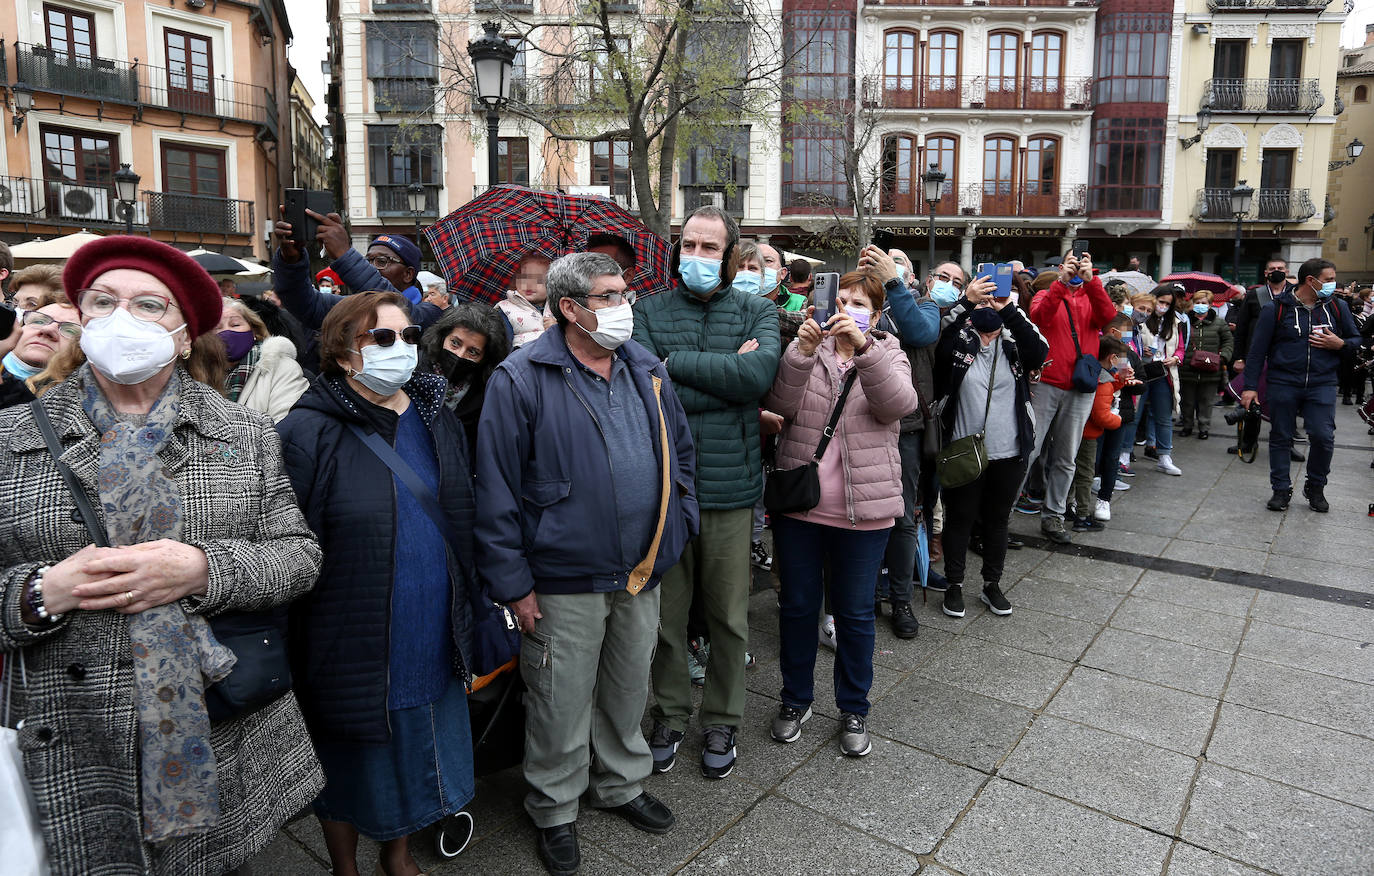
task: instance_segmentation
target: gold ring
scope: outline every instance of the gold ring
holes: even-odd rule
[[[135,601],[136,597],[135,591],[127,591],[124,595],[124,604],[127,605],[131,604]]]

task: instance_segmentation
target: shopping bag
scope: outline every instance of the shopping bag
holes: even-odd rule
[[[15,654],[9,661],[0,692],[0,858],[4,872],[10,876],[45,876],[49,873],[44,842],[37,815],[37,810],[25,772],[16,729],[11,729],[13,676],[21,675],[21,684],[27,684],[23,675],[22,658]]]

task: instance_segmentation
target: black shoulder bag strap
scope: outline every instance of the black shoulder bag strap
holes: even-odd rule
[[[851,368],[847,377],[830,418],[823,432],[823,435],[812,458],[819,462],[833,437],[848,395],[857,377],[857,364]]]
[[[29,405],[36,425],[42,435],[55,464],[75,503],[93,544],[98,547],[110,547],[109,539],[84,489],[68,466],[60,461],[63,449],[59,438],[40,401],[34,400]]]
[[[398,477],[446,539],[457,555],[457,546],[460,542],[434,494],[409,465],[377,432],[367,432],[355,423],[348,423],[350,430]],[[459,556],[459,563],[464,560]]]
[[[1071,310],[1067,299],[1061,299],[1061,300],[1068,316],[1069,326],[1077,357],[1082,357],[1082,353]]]

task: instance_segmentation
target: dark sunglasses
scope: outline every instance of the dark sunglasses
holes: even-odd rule
[[[382,347],[390,347],[395,343],[398,333],[394,330],[386,328],[375,328],[358,334],[359,338],[367,335],[371,336],[375,344]],[[410,325],[398,332],[401,340],[407,344],[418,345],[422,335],[422,328],[416,325]]]

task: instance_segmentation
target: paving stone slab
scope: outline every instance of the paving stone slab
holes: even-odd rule
[[[1135,585],[1142,572],[1140,568],[1106,561],[1074,556],[1068,553],[1054,553],[1035,569],[1036,577],[1069,582],[1125,594]]]
[[[324,876],[329,873],[328,865],[318,860],[299,842],[284,831],[279,833],[274,841],[248,862],[254,873],[269,873],[275,876]]]
[[[1232,660],[1231,655],[1161,638],[1109,627],[1102,630],[1081,660],[1081,664],[1125,676],[1210,697],[1218,697],[1226,683]]]
[[[934,627],[922,622],[917,636],[912,639],[899,639],[891,632],[890,617],[885,616],[877,622],[875,646],[873,658],[874,663],[905,673],[931,658],[939,649],[953,638],[953,633]]]
[[[813,674],[814,681],[813,692],[815,698],[812,707],[816,713],[838,718],[840,713],[834,698],[834,651],[824,646],[819,646]],[[782,684],[780,664],[774,661],[759,666],[746,674],[747,689],[775,700],[780,699]],[[869,692],[870,703],[877,703],[905,674],[875,661],[873,668],[873,682]]]
[[[1256,592],[1254,589],[1224,582],[1190,577],[1152,570],[1146,570],[1131,595],[1243,618],[1247,616]]]
[[[1227,568],[1245,570],[1257,570],[1262,568],[1268,555],[1265,551],[1212,542],[1203,542],[1177,538],[1162,553],[1163,558],[1193,562],[1211,568]]]
[[[1270,591],[1259,591],[1251,611],[1252,617],[1272,624],[1298,628],[1319,633],[1353,639],[1362,642],[1374,640],[1374,612],[1366,609]]]
[[[1245,627],[1245,619],[1133,595],[1123,603],[1112,617],[1111,626],[1227,653],[1233,652],[1240,641]]]
[[[1276,577],[1355,590],[1364,593],[1374,592],[1374,579],[1369,566],[1355,566],[1322,560],[1293,557],[1280,554],[1271,554],[1264,567],[1265,574]],[[1348,543],[1356,544],[1361,535],[1352,534]]]
[[[1132,485],[1132,490],[1123,498],[1120,493],[1113,497],[1113,524],[1119,524],[1122,529],[1171,539],[1179,535],[1185,524],[1180,518],[1173,516],[1161,516],[1149,513],[1147,509],[1154,507],[1150,503],[1136,501],[1134,479],[1127,479]]]
[[[1090,644],[1100,628],[1100,624],[1085,622],[1016,606],[1010,616],[997,616],[987,612],[969,627],[965,635],[1043,655],[1069,661],[1075,661]]]
[[[1072,800],[1155,830],[1172,834],[1179,818],[1196,769],[1196,759],[1148,744],[1048,716],[1040,716],[998,772],[999,776]]]
[[[1351,532],[1343,527],[1314,525],[1311,520],[1296,520],[1290,515],[1290,519],[1275,538],[1271,549],[1272,553],[1283,557],[1315,560],[1337,565],[1354,565],[1351,561],[1359,556],[1352,551]],[[1300,494],[1295,492],[1295,505]]]
[[[876,736],[872,753],[861,760],[844,756],[833,744],[820,750],[776,789],[781,795],[918,854],[928,854],[987,778],[985,774],[901,744]]]
[[[906,743],[985,772],[990,772],[1026,730],[1031,718],[1031,711],[951,686],[959,680],[949,677],[950,685],[913,674],[897,686],[869,716],[868,727],[871,733]]]
[[[919,869],[919,861],[915,855],[831,820],[794,802],[769,795],[758,803],[748,814],[680,871],[685,876],[704,874],[770,874],[831,873],[879,876],[908,876]]]
[[[958,637],[947,645],[930,661],[917,668],[915,673],[991,697],[1033,709],[1039,708],[1054,692],[1072,667],[1067,662],[969,637]]]
[[[1374,684],[1374,648],[1369,641],[1362,642],[1260,622],[1252,622],[1241,646],[1241,654],[1265,661],[1338,677],[1367,684]]]
[[[1264,872],[1185,843],[1176,842],[1170,860],[1167,872],[1168,876],[1264,876]]]
[[[1368,876],[1374,855],[1374,813],[1356,807],[1215,764],[1204,763],[1182,828],[1182,839],[1263,869],[1293,876]]]
[[[1047,713],[1136,739],[1191,756],[1202,753],[1216,710],[1217,700],[1080,666],[1073,673],[1046,709]]]
[[[1075,533],[1076,543],[1102,548],[1126,552],[1143,557],[1156,557],[1161,555],[1163,551],[1172,541],[1172,537],[1134,531],[1130,529],[1131,521],[1121,518],[1114,513],[1113,520],[1107,523],[1104,531],[1096,533]],[[1121,506],[1131,499],[1114,499],[1114,505]]]
[[[1059,580],[1029,576],[1007,591],[1008,597],[1014,604],[1035,610],[1103,625],[1124,599],[1124,594]]]
[[[526,876],[545,872],[536,850],[537,835],[533,824],[526,818],[510,823],[494,835],[472,844],[457,858],[446,864],[440,872],[447,874],[478,873],[488,876]],[[639,871],[615,856],[613,852],[590,841],[584,834],[579,823],[579,836],[582,861],[581,872],[609,876],[638,876]],[[636,829],[626,823],[619,839],[626,839]],[[666,868],[649,872],[668,872]]]
[[[936,860],[959,871],[987,876],[1013,876],[1049,872],[1119,876],[1158,876],[1170,842],[1167,838],[1035,790],[994,778],[979,796],[975,804],[936,853]]]
[[[1212,761],[1369,809],[1374,809],[1374,740],[1231,704],[1223,704],[1219,720],[1207,748],[1207,758]]]
[[[1249,707],[1374,739],[1374,687],[1373,686],[1242,657],[1238,660],[1224,699]]]

